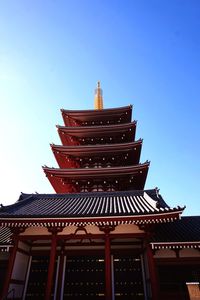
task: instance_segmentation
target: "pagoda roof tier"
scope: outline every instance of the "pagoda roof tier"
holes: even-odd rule
[[[97,124],[99,125],[113,123],[111,122],[118,123],[127,123],[131,122],[132,110],[132,105],[121,107],[116,108],[112,108],[97,110],[98,109],[92,110],[71,110],[61,109],[62,116],[65,124],[67,126],[84,126]]]
[[[73,225],[82,226],[89,224],[104,226],[105,225],[132,224],[153,224],[165,222],[171,222],[179,218],[184,208],[177,207],[175,208],[170,208],[158,193],[157,190],[150,190],[140,191],[130,191],[98,193],[74,194],[21,194],[19,200],[14,204],[0,208],[0,226],[5,226],[14,227],[18,226],[22,227],[35,226],[57,226],[61,227]]]
[[[134,150],[137,150],[137,148],[141,148],[143,140],[139,138],[139,140],[133,142],[127,143],[114,144],[96,145],[80,145],[79,147],[71,145],[69,146],[51,144],[51,147],[53,151],[57,151],[62,153],[69,154],[69,155],[74,153],[74,155],[83,156],[89,152],[92,156],[93,152],[95,156],[96,153],[102,152],[109,153],[114,151],[117,152],[126,152]]]
[[[58,163],[61,168],[69,168],[70,164],[69,160],[73,159],[75,160],[79,160],[79,164],[81,165],[80,162],[89,157],[89,161],[92,158],[98,160],[105,161],[110,160],[108,156],[112,156],[112,159],[119,156],[119,155],[123,155],[125,160],[122,164],[125,162],[128,162],[125,164],[138,164],[140,158],[142,143],[142,139],[134,142],[120,144],[90,145],[69,146],[56,145],[52,144],[51,145],[52,150]]]
[[[132,189],[136,190],[137,189],[143,189],[145,184],[149,166],[150,162],[145,162],[147,163],[130,166],[124,166],[101,168],[72,168],[66,169],[54,168],[42,167],[45,173],[52,185],[54,189],[57,193],[65,193],[69,192],[69,185],[73,184],[73,180],[76,180],[75,184],[79,184],[77,180],[85,181],[87,182],[90,179],[94,184],[98,182],[110,179],[111,181],[115,180],[120,182],[122,181],[126,182],[127,188],[128,190]]]
[[[137,122],[135,121],[130,123],[125,124],[113,125],[103,126],[73,127],[61,126],[57,125],[59,135],[63,145],[76,145],[80,138],[81,139],[93,139],[94,141],[98,139],[98,138],[102,138],[102,144],[106,142],[103,142],[103,138],[110,138],[110,143],[116,143],[117,143],[119,138],[122,142],[131,142],[135,140],[135,136],[136,126]],[[115,138],[117,138],[117,141],[115,142]],[[87,144],[89,143],[91,142],[87,142]]]
[[[83,168],[79,169],[75,168],[70,169],[52,168],[51,168],[44,166],[43,169],[46,174],[52,174],[53,176],[64,177],[68,177],[75,176],[86,177],[95,175],[96,176],[101,176],[108,175],[112,173],[114,177],[117,174],[122,175],[126,175],[131,174],[134,172],[141,172],[148,169],[150,162],[144,162],[146,163],[131,166],[127,166],[104,168]]]

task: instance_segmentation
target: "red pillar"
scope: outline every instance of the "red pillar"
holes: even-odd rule
[[[7,270],[6,277],[4,284],[2,295],[1,299],[7,298],[6,297],[9,291],[9,286],[12,274],[13,268],[15,261],[17,251],[18,247],[19,238],[18,235],[13,237],[14,245],[13,249],[12,249],[10,254],[8,266]]]
[[[153,255],[152,250],[149,244],[147,246],[147,256],[149,271],[150,280],[151,284],[152,298],[154,300],[158,300],[158,287],[157,278],[155,262]]]
[[[51,249],[49,263],[48,270],[48,274],[46,288],[45,296],[45,300],[49,300],[51,297],[52,284],[53,280],[54,270],[55,262],[56,252],[56,248],[57,238],[56,233],[53,233],[52,236]]]
[[[112,288],[111,271],[111,257],[110,244],[110,240],[109,233],[107,232],[105,232],[105,289],[106,295],[105,299],[107,300],[111,300],[112,298]]]

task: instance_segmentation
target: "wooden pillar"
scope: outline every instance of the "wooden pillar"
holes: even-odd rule
[[[14,235],[13,238],[14,245],[12,249],[10,254],[8,266],[7,270],[6,277],[4,284],[2,295],[1,299],[7,298],[6,297],[9,291],[9,287],[12,274],[13,268],[15,261],[17,251],[18,247],[19,239],[18,233],[17,235]]]
[[[55,264],[56,251],[57,237],[57,233],[55,232],[52,233],[51,248],[49,261],[48,272],[47,281],[46,285],[45,300],[50,300],[51,296],[52,285],[53,281],[54,270]]]
[[[112,298],[112,288],[111,271],[111,256],[110,245],[110,241],[109,232],[105,231],[105,291],[106,295],[105,299],[107,300],[111,300]]]
[[[148,244],[147,247],[147,257],[149,272],[151,287],[152,295],[152,299],[154,300],[158,300],[158,287],[157,278],[155,262],[152,251],[150,244]]]

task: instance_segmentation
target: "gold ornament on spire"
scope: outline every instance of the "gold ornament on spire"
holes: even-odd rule
[[[102,89],[100,87],[100,81],[98,81],[97,86],[96,90],[95,88],[95,92],[94,105],[95,109],[103,109],[103,102]]]

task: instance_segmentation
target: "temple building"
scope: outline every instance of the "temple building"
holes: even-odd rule
[[[50,194],[21,194],[17,202],[11,205],[0,207],[0,287],[1,299],[30,299],[103,300],[171,300],[200,299],[199,285],[200,279],[200,216],[181,217],[185,207],[169,207],[162,197],[158,188],[144,189],[150,165],[149,161],[140,162],[143,140],[135,138],[137,122],[132,120],[132,106],[103,109],[103,96],[99,81],[95,93],[95,110],[70,110],[62,109],[63,125],[57,127],[61,145],[50,144],[50,146],[59,167],[53,169],[43,165],[43,171],[56,193]]]

